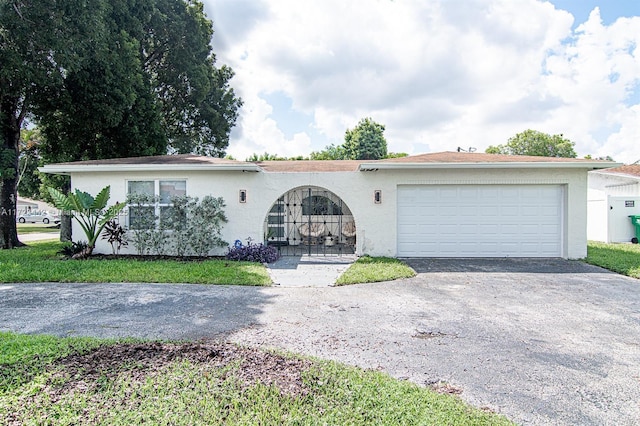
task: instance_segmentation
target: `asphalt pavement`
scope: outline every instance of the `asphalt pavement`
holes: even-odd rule
[[[223,339],[249,345],[278,348],[382,371],[424,386],[444,382],[471,404],[501,413],[520,424],[587,425],[640,425],[640,281],[577,262],[555,259],[475,259],[429,260],[408,259],[418,274],[415,278],[390,282],[339,287],[240,287],[175,284],[0,284],[0,330],[65,336],[134,337],[169,339]]]

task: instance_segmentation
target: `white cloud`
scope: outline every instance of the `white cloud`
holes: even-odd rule
[[[265,2],[226,0],[204,0],[222,43],[216,45],[219,63],[228,63],[237,72],[233,84],[245,101],[238,130],[233,133],[229,152],[240,159],[255,151],[288,155],[307,154],[329,143],[341,143],[345,130],[355,125],[360,118],[369,116],[385,125],[390,150],[410,152],[440,151],[472,146],[482,150],[528,128],[551,133],[562,133],[576,142],[579,155],[610,155],[619,161],[634,161],[640,158],[638,139],[639,106],[628,105],[633,90],[640,91],[640,61],[637,48],[640,36],[640,18],[622,18],[608,26],[602,24],[597,9],[572,32],[573,17],[548,3],[534,0],[466,0],[464,6],[452,1],[370,1],[364,6],[362,2],[273,0]],[[278,92],[290,97],[293,108],[314,119],[297,128],[311,129],[286,138],[282,124],[273,120],[273,111],[260,95]]]

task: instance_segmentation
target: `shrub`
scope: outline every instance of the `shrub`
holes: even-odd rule
[[[206,257],[213,248],[228,246],[221,238],[221,230],[227,219],[224,213],[224,199],[206,196],[200,200],[196,197],[181,196],[171,197],[169,206],[164,206],[158,209],[159,201],[156,196],[136,195],[129,196],[127,201],[130,213],[135,212],[134,216],[130,216],[130,239],[139,254],[173,255],[180,256],[195,256]],[[160,215],[155,215],[158,210]]]
[[[228,244],[222,240],[221,235],[222,225],[228,221],[224,213],[225,202],[221,197],[204,196],[201,201],[196,197],[182,197],[172,197],[171,201],[172,207],[168,209],[166,216],[161,218],[161,226],[171,230],[171,242],[173,251],[177,256],[192,255],[204,257],[215,247],[224,247]]]
[[[75,256],[86,251],[88,247],[88,243],[85,241],[80,241],[76,242],[73,242],[70,244],[63,246],[61,250],[58,253],[70,258]]]
[[[89,257],[92,253],[95,247],[96,241],[108,221],[115,219],[126,205],[123,203],[117,203],[109,207],[106,206],[110,196],[110,186],[105,186],[95,198],[88,193],[76,189],[75,193],[65,194],[50,186],[48,189],[56,207],[62,211],[69,212],[82,228],[88,240],[86,249],[81,253],[76,254],[77,257]]]
[[[112,247],[112,251],[114,255],[119,254],[122,247],[128,246],[128,242],[126,238],[126,230],[115,220],[109,220],[105,225],[102,235],[102,239],[106,239],[110,243]]]
[[[130,222],[128,239],[133,243],[138,255],[150,254],[152,249],[154,232],[156,232],[156,225],[158,218],[155,214],[155,205],[158,201],[157,197],[141,194],[133,194],[128,197],[127,202],[129,209]]]
[[[278,253],[275,247],[271,246],[267,246],[261,243],[257,244],[253,244],[250,239],[245,246],[240,240],[236,240],[233,248],[230,247],[225,259],[237,261],[245,261],[265,263],[270,263],[275,262],[278,258]]]

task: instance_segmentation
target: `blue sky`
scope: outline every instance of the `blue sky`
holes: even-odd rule
[[[453,151],[459,146],[483,150],[490,145],[505,143],[512,135],[530,128],[554,134],[561,133],[576,143],[578,155],[609,156],[626,164],[640,159],[640,15],[640,1],[632,0],[393,0],[364,0],[353,2],[334,0],[204,0],[206,13],[215,22],[213,44],[219,64],[228,64],[237,72],[232,84],[245,103],[227,151],[239,160],[264,151],[285,156],[306,155],[331,143],[342,144],[345,130],[354,127],[361,118],[370,117],[385,125],[389,151],[411,153]]]
[[[604,24],[609,25],[613,23],[620,17],[627,17],[640,16],[640,1],[636,0],[554,0],[550,2],[557,8],[565,10],[571,13],[575,19],[574,27],[587,20],[591,11],[597,7],[600,9],[600,14]]]

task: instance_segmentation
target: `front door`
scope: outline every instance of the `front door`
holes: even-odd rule
[[[345,252],[354,253],[355,239],[352,235],[348,237],[342,234],[343,229],[354,230],[353,217],[349,209],[338,196],[323,188],[310,186],[292,189],[279,198],[271,207],[267,215],[265,226],[265,239],[267,244],[277,246],[282,255],[316,254],[321,255],[341,254]]]

